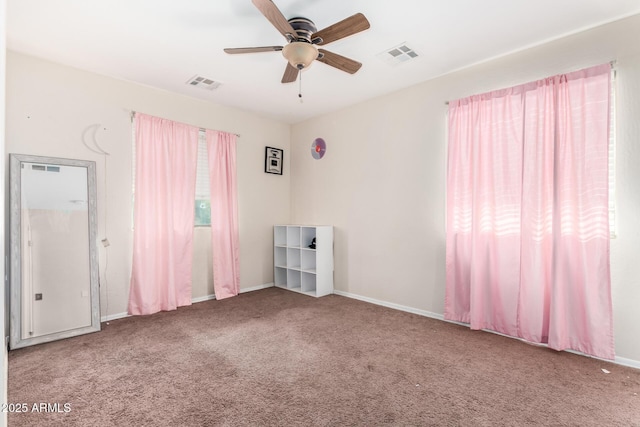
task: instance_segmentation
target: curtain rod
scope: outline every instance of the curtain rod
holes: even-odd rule
[[[130,115],[132,123],[136,113],[136,111],[134,110],[130,110]],[[238,139],[241,135],[237,133],[222,131],[223,132],[230,133],[238,137]],[[205,132],[208,129],[201,127],[199,127],[199,131]]]
[[[615,68],[617,63],[617,60],[613,60],[609,62],[610,65],[613,70],[617,69]],[[447,101],[446,100],[445,105],[449,105],[449,101]]]

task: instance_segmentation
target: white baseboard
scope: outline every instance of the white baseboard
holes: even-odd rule
[[[244,293],[249,292],[260,290],[272,287],[276,286],[275,285],[272,281],[271,283],[269,283],[252,287],[248,288],[242,288],[240,289],[240,293]]]
[[[382,306],[423,316],[439,320],[444,320],[444,316],[440,314],[405,306],[397,304],[379,300],[350,293],[342,291],[334,290],[334,294],[344,296],[350,298],[359,300]]]
[[[201,296],[203,297],[192,298],[192,304],[211,300],[215,299],[215,295],[213,294],[209,294],[211,295]]]
[[[446,320],[442,314],[435,313],[384,301],[349,293],[349,292],[334,290],[334,294],[386,307],[419,315],[435,319],[468,327],[469,325],[464,323]],[[587,357],[593,358],[607,362],[629,367],[640,369],[640,361],[619,357],[616,356],[614,361],[602,359],[576,351],[570,350],[565,351]],[[519,338],[509,336],[495,331],[485,330],[484,331],[504,336],[508,338],[519,339]],[[544,344],[538,344],[542,346],[547,346]]]
[[[118,313],[107,315],[101,317],[101,322],[105,322],[118,319],[125,318],[131,316],[126,312],[121,312],[123,313]],[[248,288],[241,288],[239,293],[245,293],[268,288],[274,286],[274,283],[268,283],[266,284],[260,285]],[[215,294],[211,294],[205,296],[193,298],[191,303],[197,303],[211,300],[215,299]]]
[[[640,361],[620,357],[616,357],[613,363],[638,369],[640,369]]]
[[[106,315],[101,317],[101,322],[106,322],[123,318],[130,317],[130,316],[127,312],[123,312],[121,313],[117,313]]]

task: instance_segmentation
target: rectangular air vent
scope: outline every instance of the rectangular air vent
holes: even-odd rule
[[[417,52],[411,48],[407,46],[407,43],[402,43],[383,52],[377,55],[381,59],[391,65],[396,65],[416,58],[419,56]]]
[[[195,75],[186,82],[186,84],[208,90],[213,90],[219,87],[221,83],[205,77],[197,75]]]

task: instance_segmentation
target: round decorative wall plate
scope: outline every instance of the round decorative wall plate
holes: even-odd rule
[[[326,145],[325,141],[321,138],[316,138],[313,142],[311,146],[311,154],[314,159],[321,159],[324,155],[326,151]]]

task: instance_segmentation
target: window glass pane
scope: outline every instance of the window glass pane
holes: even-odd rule
[[[195,200],[195,218],[194,222],[195,226],[208,226],[211,224],[211,220],[210,201],[201,199],[199,200]]]

